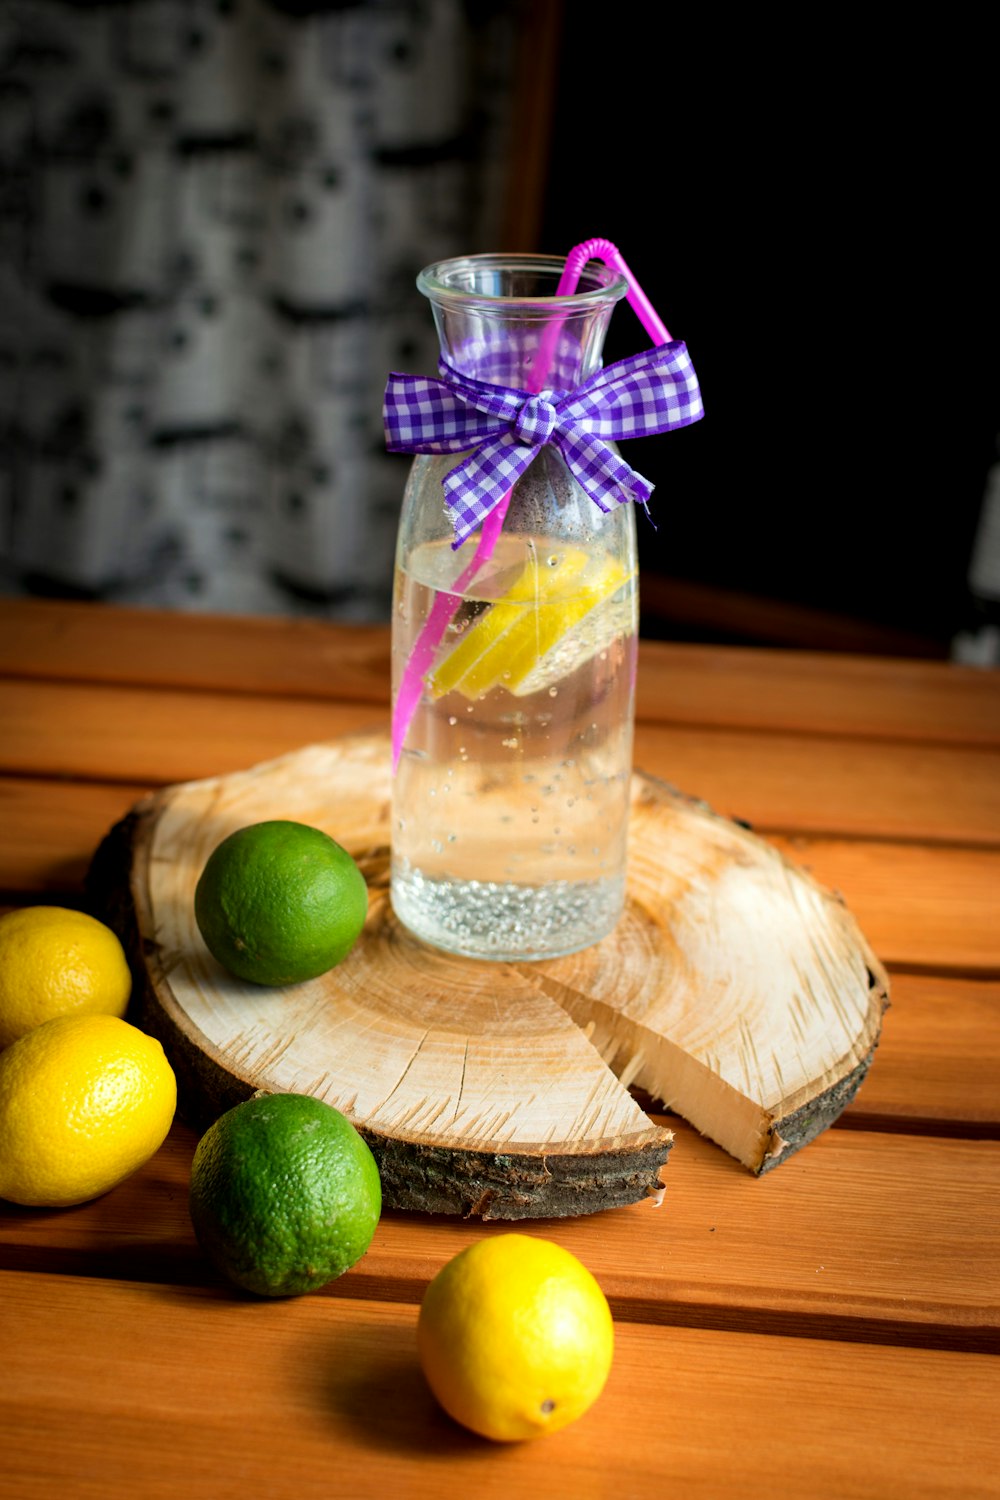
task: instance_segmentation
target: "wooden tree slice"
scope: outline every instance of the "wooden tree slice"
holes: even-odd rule
[[[91,868],[91,892],[127,944],[136,969],[140,1024],[161,1037],[178,1074],[186,1113],[201,1126],[258,1089],[310,1092],[339,1107],[364,1133],[379,1161],[387,1205],[503,1218],[580,1214],[658,1194],[672,1134],[649,1120],[627,1089],[633,1082],[684,1115],[754,1171],[765,1170],[828,1125],[857,1089],[876,1043],[887,990],[885,975],[842,904],[748,831],[643,775],[633,777],[628,911],[613,935],[584,953],[544,963],[514,966],[453,958],[421,944],[395,921],[388,898],[390,746],[383,736],[359,736],[308,748],[245,772],[169,788],[143,801],[105,840]],[[243,984],[210,957],[193,918],[194,887],[212,849],[234,829],[270,817],[293,818],[327,830],[356,857],[370,885],[369,916],[360,941],[345,961],[319,980],[278,990]]]

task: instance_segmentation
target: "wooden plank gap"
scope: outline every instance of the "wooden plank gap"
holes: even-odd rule
[[[992,1121],[962,1120],[938,1117],[899,1117],[873,1112],[868,1113],[855,1107],[840,1116],[832,1128],[839,1130],[851,1130],[898,1135],[910,1135],[993,1142],[1000,1140],[1000,1122]]]

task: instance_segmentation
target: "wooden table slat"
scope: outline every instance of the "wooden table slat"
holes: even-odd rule
[[[443,1489],[534,1500],[545,1492],[592,1496],[610,1494],[612,1452],[615,1495],[635,1497],[656,1493],[664,1484],[690,1498],[759,1492],[777,1500],[883,1500],[890,1495],[970,1499],[998,1494],[997,1363],[987,1357],[628,1324],[618,1326],[612,1374],[598,1403],[578,1422],[536,1443],[494,1446],[456,1426],[435,1406],[416,1356],[415,1307],[311,1297],[253,1305],[221,1290],[4,1274],[0,1276],[8,1337],[0,1386],[0,1438],[5,1456],[0,1490],[20,1496],[140,1494],[147,1500],[192,1493],[237,1500],[249,1493],[326,1500],[332,1490],[356,1500],[437,1497]],[[794,1427],[794,1442],[780,1441],[785,1426]]]
[[[1000,1224],[989,1208],[1000,1196],[1000,1145],[834,1129],[777,1172],[758,1180],[680,1122],[672,1121],[678,1135],[664,1179],[668,1188],[660,1209],[649,1203],[577,1219],[538,1221],[524,1227],[564,1243],[597,1273],[619,1316],[645,1321],[698,1322],[750,1331],[875,1338],[885,1342],[1000,1349]],[[0,1204],[0,1267],[183,1281],[216,1279],[197,1251],[187,1213],[187,1183],[196,1136],[178,1124],[165,1147],[142,1172],[100,1200],[57,1215]],[[455,1217],[385,1213],[367,1256],[327,1293],[419,1300],[424,1285],[449,1256],[480,1235],[507,1232],[513,1226],[471,1224]]]
[[[746,819],[761,830],[834,834],[1000,847],[1000,751],[776,734],[763,735],[733,730],[702,731],[639,725],[636,734],[635,765],[711,803],[719,813]],[[0,772],[165,785],[240,770],[314,742],[385,726],[372,706],[193,692],[8,680],[4,685],[5,714],[0,724]]]
[[[162,611],[111,608],[59,601],[0,600],[0,674],[326,698],[388,704],[390,661],[387,626],[332,626],[320,621],[177,613],[166,631]],[[641,642],[638,682],[638,716],[652,721],[902,738],[1000,746],[1000,675],[952,664],[813,653]]]
[[[891,999],[876,1057],[843,1123],[865,1122],[868,1129],[904,1128],[945,1131],[955,1127],[972,1137],[996,1138],[1000,1132],[1000,982],[958,980],[932,975],[891,975]]]

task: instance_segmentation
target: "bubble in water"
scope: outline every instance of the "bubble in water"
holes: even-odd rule
[[[560,559],[559,554],[554,553],[549,555],[546,561],[547,565],[551,568],[558,566]]]
[[[548,694],[551,698],[555,698],[558,694],[558,687],[553,686],[548,689]]]
[[[513,736],[503,739],[501,743],[504,747],[513,749],[518,747],[519,742],[517,736]]]
[[[454,715],[450,715],[448,718],[448,723],[451,727],[457,725],[458,721],[457,717]]]

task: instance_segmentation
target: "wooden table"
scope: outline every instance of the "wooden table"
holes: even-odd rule
[[[617,1496],[974,1496],[1000,1494],[1000,1276],[1000,677],[934,664],[646,644],[641,652],[636,762],[754,827],[842,893],[893,981],[881,1048],[860,1094],[836,1126],[768,1177],[756,1179],[678,1120],[664,1199],[577,1220],[537,1221],[526,1227],[568,1245],[599,1277],[617,1318],[616,1359],[606,1394],[581,1422],[537,1444],[500,1448],[469,1436],[438,1412],[421,1379],[413,1341],[417,1306],[430,1275],[464,1244],[505,1227],[387,1212],[362,1263],[321,1293],[282,1303],[238,1297],[202,1261],[187,1218],[186,1187],[195,1134],[181,1123],[144,1171],[96,1203],[55,1213],[0,1206],[0,1494],[22,1496],[436,1496],[441,1494]],[[232,770],[387,718],[388,633],[299,622],[194,618],[60,603],[0,603],[0,880],[4,904],[81,903],[84,872],[101,835],[150,787]]]

